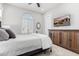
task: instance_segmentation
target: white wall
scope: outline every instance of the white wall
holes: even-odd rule
[[[58,6],[57,7],[57,8],[51,10],[44,14],[45,28],[45,34],[48,34],[48,29],[79,29],[79,4],[75,3],[70,4],[72,3],[68,4],[67,2],[66,4],[62,4]],[[71,16],[71,20],[70,18],[71,22],[71,26],[67,26],[55,27],[53,25],[53,19],[57,17],[59,17],[67,14],[70,14]]]
[[[39,22],[42,24],[40,25],[44,25],[43,24],[42,21],[43,23],[43,18],[42,14],[41,14],[34,12],[23,9],[19,8],[16,7],[8,4],[4,4],[3,7],[4,7],[3,14],[3,25],[8,25],[13,26],[13,28],[16,33],[20,33],[21,31],[21,26],[22,18],[24,13],[29,13],[33,16],[34,24],[34,29],[33,29],[35,33],[36,29],[36,26],[35,28],[36,22],[40,21]],[[45,27],[42,26],[41,29],[40,28],[40,33],[43,33],[43,28]]]

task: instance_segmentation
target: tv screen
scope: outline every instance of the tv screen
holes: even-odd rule
[[[55,27],[60,26],[69,26],[70,24],[70,16],[63,16],[55,18],[54,19],[54,25]]]

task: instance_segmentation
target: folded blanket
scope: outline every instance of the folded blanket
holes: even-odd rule
[[[43,49],[51,48],[52,46],[52,42],[50,38],[46,35],[42,34],[35,34],[37,37],[41,39],[42,46],[42,50]]]

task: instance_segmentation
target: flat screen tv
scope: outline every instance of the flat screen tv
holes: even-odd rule
[[[64,26],[70,26],[70,16],[68,14],[67,16],[63,16],[55,18],[54,19],[54,25],[55,27]]]

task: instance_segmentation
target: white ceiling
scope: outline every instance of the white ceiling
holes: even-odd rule
[[[44,13],[53,8],[54,8],[60,4],[58,3],[40,3],[40,7],[37,7],[36,3],[32,3],[30,6],[28,3],[10,3],[10,4],[24,9],[31,10],[37,12]]]

